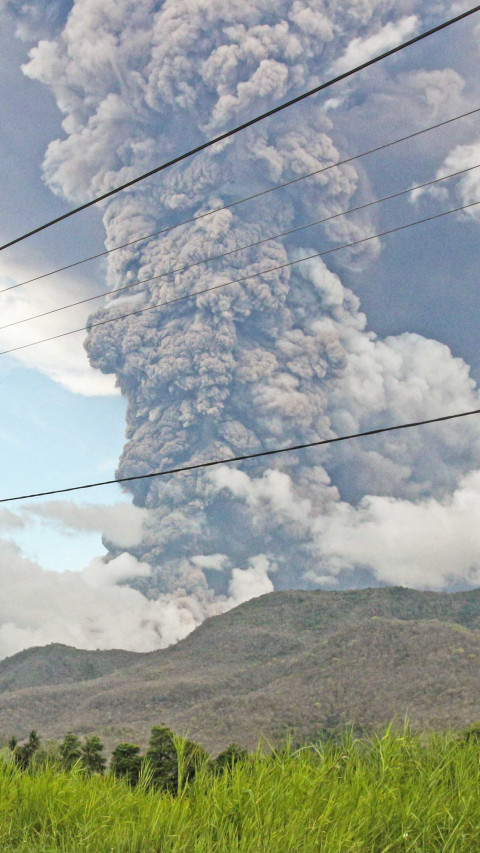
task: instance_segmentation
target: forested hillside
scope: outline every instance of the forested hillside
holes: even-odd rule
[[[413,726],[424,728],[463,727],[480,717],[480,591],[451,594],[419,592],[398,587],[345,592],[301,591],[277,592],[255,599],[225,614],[210,619],[179,644],[153,653],[85,652],[58,645],[28,650],[0,663],[0,734],[6,739],[13,733],[25,737],[33,727],[47,736],[61,737],[69,728],[80,734],[99,733],[108,745],[123,738],[146,742],[152,725],[163,722],[194,739],[213,752],[234,741],[252,749],[262,735],[276,739],[291,731],[298,738],[313,736],[319,730],[334,730],[349,722],[364,729],[377,728],[395,718],[401,721],[407,713]]]

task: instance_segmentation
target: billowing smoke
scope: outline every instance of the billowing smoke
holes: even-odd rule
[[[174,593],[146,596],[131,586],[133,582],[151,577],[152,568],[125,551],[108,561],[95,557],[83,571],[45,571],[35,561],[24,558],[18,547],[8,540],[0,539],[0,580],[2,595],[0,606],[0,658],[5,657],[27,647],[60,642],[83,648],[125,648],[135,651],[147,651],[176,642],[187,635],[209,615],[215,615],[252,597],[271,591],[274,587],[268,575],[269,561],[261,554],[252,560],[247,568],[233,570],[227,595],[215,598],[213,592],[194,597],[178,587]],[[4,515],[0,519],[1,529],[11,529],[20,523],[18,519]],[[131,542],[136,521],[127,508],[121,512],[127,521]],[[65,517],[65,508],[57,507],[58,518]],[[80,521],[70,518],[69,522],[78,530]],[[119,545],[121,537],[116,535],[112,539]]]
[[[263,270],[375,232],[375,221],[365,214],[338,219],[302,236],[274,240],[214,262],[155,280],[109,298],[91,321],[150,306],[253,273],[259,276],[214,292],[91,329],[85,344],[92,365],[115,377],[128,402],[127,439],[117,474],[128,476],[478,407],[479,395],[466,365],[439,342],[407,333],[381,340],[369,329],[358,298],[321,259],[262,274]],[[64,114],[65,138],[51,142],[43,164],[50,188],[76,203],[102,192],[326,77],[332,71],[387,48],[421,27],[422,4],[413,1],[328,3],[318,0],[250,0],[236,4],[226,0],[76,0],[59,33],[34,47],[24,72],[51,87]],[[147,510],[140,543],[126,548],[107,543],[114,561],[125,552],[151,572],[136,572],[133,584],[150,599],[181,595],[199,603],[198,620],[216,609],[275,588],[355,583],[356,571],[369,569],[379,581],[422,583],[421,572],[402,574],[404,562],[396,559],[397,577],[382,571],[372,545],[384,531],[383,561],[388,561],[389,521],[399,513],[427,512],[430,500],[445,508],[461,478],[479,461],[479,423],[472,420],[349,443],[332,450],[313,450],[209,471],[130,483],[136,506]],[[338,122],[336,109],[352,90],[337,88],[326,110],[321,97],[294,108],[114,198],[103,209],[109,248],[324,166],[352,153],[345,129],[345,110]],[[359,163],[336,168],[276,193],[193,222],[110,256],[107,281],[112,288],[161,274],[341,210],[368,194],[368,176]],[[448,76],[450,103],[462,104],[462,77],[451,70],[404,74],[401,104],[413,129],[437,120],[444,104],[440,93]],[[472,577],[473,563],[458,578],[455,552],[425,584],[438,586]],[[363,266],[381,250],[376,242],[343,256],[344,264]],[[385,109],[395,103],[397,82],[382,71]],[[345,545],[352,524],[358,533],[350,548]],[[364,524],[369,546],[358,532]]]

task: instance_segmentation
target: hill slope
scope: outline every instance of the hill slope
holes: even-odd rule
[[[31,687],[74,683],[98,678],[137,663],[141,654],[122,650],[106,650],[90,651],[73,648],[62,644],[53,643],[47,646],[29,648],[13,656],[0,661],[0,694],[6,691]]]
[[[428,727],[463,726],[480,717],[480,591],[451,594],[424,593],[406,589],[389,588],[346,592],[298,591],[277,592],[255,599],[223,615],[208,620],[184,640],[170,648],[146,654],[121,652],[83,652],[58,645],[28,650],[0,663],[0,736],[23,735],[34,727],[47,736],[59,737],[68,729],[100,732],[109,744],[126,737],[145,740],[152,725],[164,721],[215,751],[234,739],[252,748],[262,734],[273,739],[293,729],[298,736],[314,734],[318,729],[348,722],[374,727],[408,714],[413,725]]]

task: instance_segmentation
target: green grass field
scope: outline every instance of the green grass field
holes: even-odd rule
[[[171,853],[218,853],[229,850],[247,853],[319,853],[403,853],[421,851],[431,853],[480,852],[480,745],[472,741],[461,743],[453,735],[434,736],[427,740],[408,733],[388,733],[363,743],[346,737],[342,743],[319,749],[286,750],[269,758],[259,755],[233,767],[231,771],[214,776],[205,768],[175,797],[139,788],[133,790],[108,775],[87,777],[75,771],[69,774],[52,768],[24,773],[5,763],[0,767],[0,846],[2,851],[93,853]]]

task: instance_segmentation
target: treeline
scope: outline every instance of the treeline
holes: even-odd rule
[[[69,730],[62,741],[43,741],[34,729],[27,739],[20,744],[14,736],[7,743],[11,761],[20,770],[26,772],[37,772],[47,767],[69,772],[74,771],[86,776],[102,776],[106,774],[116,779],[122,779],[133,788],[139,786],[145,791],[153,789],[175,794],[183,788],[185,784],[193,781],[198,769],[207,770],[207,774],[217,775],[232,768],[239,762],[245,763],[249,757],[253,762],[255,757],[233,742],[214,759],[197,743],[177,735],[168,726],[160,725],[152,728],[148,746],[143,755],[138,744],[127,742],[119,743],[112,752],[108,769],[102,741],[97,735],[86,736],[82,739]],[[345,728],[343,732],[336,735],[322,731],[316,743],[305,744],[298,749],[298,755],[305,750],[322,751],[328,747],[335,749],[347,740],[366,746],[370,741],[370,737],[357,737],[352,728]],[[458,744],[474,743],[480,747],[480,721],[453,736]],[[285,749],[288,754],[292,746],[291,742],[272,755],[280,756]],[[2,758],[5,763],[6,753],[4,749]]]
[[[104,746],[98,735],[86,736],[82,739],[72,732],[67,732],[62,742],[50,741],[44,743],[35,730],[31,731],[27,740],[19,743],[15,736],[9,740],[8,745],[14,764],[22,771],[40,769],[46,766],[56,766],[60,769],[71,771],[75,769],[88,775],[109,773],[134,787],[141,783],[144,788],[153,788],[174,793],[185,783],[192,781],[199,766],[208,767],[212,773],[217,773],[248,757],[247,751],[232,743],[213,760],[200,745],[188,739],[180,737],[166,726],[154,726],[151,731],[148,747],[142,756],[139,745],[123,741],[112,751],[110,764],[107,772],[107,760],[104,754]]]

